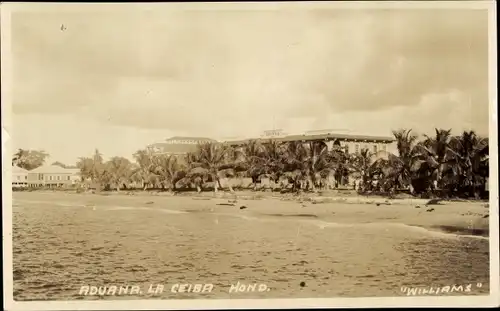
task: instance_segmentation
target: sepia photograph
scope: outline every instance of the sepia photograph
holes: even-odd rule
[[[494,1],[332,2],[135,3],[107,4],[1,3],[2,200],[5,310],[70,310],[278,308],[338,307],[499,306],[499,295],[496,17]]]

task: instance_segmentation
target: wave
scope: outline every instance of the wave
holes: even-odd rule
[[[440,238],[469,238],[485,240],[489,240],[489,236],[484,236],[484,230],[476,230],[471,229],[469,230],[458,228],[454,231],[450,230],[448,231],[446,230],[447,226],[435,226],[428,228],[421,226],[404,224],[402,223],[383,223],[379,222],[375,223],[355,223],[347,224],[330,222],[320,221],[313,221],[321,230],[327,227],[334,228],[341,228],[364,227],[374,226],[387,228],[389,226],[396,227],[422,233],[433,237]],[[478,234],[464,234],[469,232]]]

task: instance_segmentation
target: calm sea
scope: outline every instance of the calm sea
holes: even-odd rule
[[[487,239],[464,237],[442,234],[427,234],[401,226],[337,225],[306,217],[284,217],[258,216],[247,213],[221,213],[208,202],[173,198],[160,206],[109,197],[66,195],[14,194],[13,225],[14,299],[19,300],[126,299],[239,298],[269,298],[402,296],[401,287],[433,287],[474,284],[472,291],[451,294],[487,294],[489,290],[489,248]],[[81,286],[139,285],[147,289],[150,284],[164,284],[164,291],[156,295],[114,296],[83,296],[79,294]],[[170,289],[176,283],[210,283],[214,285],[213,291],[205,294],[172,293]],[[229,293],[230,285],[238,282],[248,284],[266,284],[270,291],[260,292]],[[176,205],[183,204],[183,212]]]

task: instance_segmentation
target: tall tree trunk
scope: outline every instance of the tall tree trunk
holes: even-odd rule
[[[231,179],[226,179],[227,185],[230,192],[230,193],[234,193],[234,190],[231,184],[231,182],[235,179],[233,178]]]
[[[251,177],[252,179],[253,190],[256,191],[257,189],[257,177],[253,176]]]
[[[314,173],[309,177],[310,189],[313,192],[317,191],[316,190],[316,184],[317,180],[316,179],[316,175]]]
[[[217,193],[218,191],[218,181],[216,178],[213,183],[214,191],[214,193]]]

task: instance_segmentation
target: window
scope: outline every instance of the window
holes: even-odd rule
[[[67,176],[67,180],[70,180],[70,176]]]
[[[377,145],[374,145],[373,148],[373,152],[376,153],[377,153]]]
[[[358,153],[359,153],[359,146],[360,148],[359,144],[356,144],[355,147],[355,152]]]
[[[344,147],[345,149],[345,153],[349,153],[349,145],[346,144]]]
[[[27,174],[25,177],[25,180],[29,179],[28,178]]]
[[[51,181],[53,176],[49,176],[49,180]]]
[[[44,179],[44,175],[43,174],[39,174],[38,178],[39,176],[39,180],[43,180]]]
[[[61,176],[57,176],[57,180],[61,180]]]

